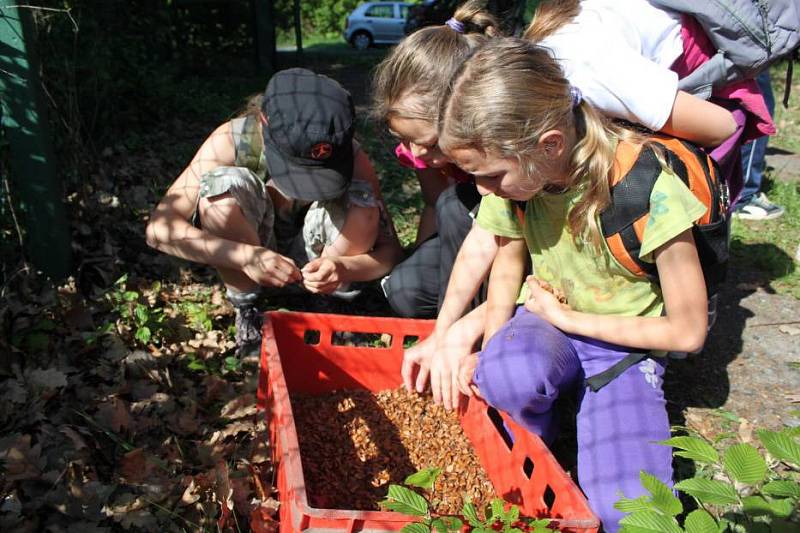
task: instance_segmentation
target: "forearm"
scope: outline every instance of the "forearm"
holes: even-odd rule
[[[400,261],[402,254],[399,244],[394,244],[388,241],[379,244],[372,252],[351,256],[343,256],[335,258],[340,270],[340,278],[344,283],[374,280],[385,275]]]
[[[436,334],[442,342],[455,343],[470,350],[474,346],[483,335],[487,312],[487,304],[483,303],[450,325],[450,327]]]
[[[733,135],[737,126],[732,114],[726,109],[713,103],[701,99],[683,91],[678,91],[673,106],[671,113],[661,131],[667,134],[689,140],[702,146],[713,147],[717,146]]]
[[[651,317],[629,317],[614,315],[598,315],[566,310],[562,319],[555,325],[560,329],[568,333],[587,337],[618,345],[634,348],[663,351],[693,352],[701,349],[705,339],[706,323],[690,323],[685,319],[678,319],[667,316]]]
[[[353,256],[366,253],[375,245],[379,229],[379,207],[350,207],[342,231],[335,241],[323,250],[322,256]]]
[[[252,252],[253,245],[224,239],[203,231],[182,220],[176,221],[170,221],[154,218],[148,225],[146,231],[148,245],[162,252],[184,259],[210,265],[211,266],[241,270],[246,262],[247,255]]]
[[[497,252],[498,246],[495,236],[474,224],[458,253],[451,273],[445,297],[438,315],[435,328],[439,331],[443,331],[447,329],[461,317],[470,301],[474,298],[481,284],[485,279],[494,260]]]
[[[527,248],[523,239],[503,239],[492,267],[489,279],[487,302],[487,313],[484,336],[484,343],[493,336],[496,331],[512,317],[528,265]]]

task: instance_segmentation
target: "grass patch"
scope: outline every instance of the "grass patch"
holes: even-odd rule
[[[800,81],[795,74],[792,84],[788,108],[784,108],[782,102],[784,93],[787,65],[784,61],[771,68],[771,79],[776,102],[774,120],[778,131],[770,140],[770,145],[796,153],[800,153]]]
[[[800,270],[794,259],[800,240],[800,182],[781,175],[774,170],[769,170],[762,188],[771,201],[786,208],[784,216],[776,220],[758,222],[733,219],[731,252],[733,263],[755,271],[761,279],[777,292],[800,298]],[[800,84],[795,77],[790,97],[789,108],[784,108],[782,104],[787,64],[783,62],[774,66],[771,71],[773,90],[776,99],[775,120],[778,131],[776,135],[770,138],[769,146],[800,154],[800,105]]]
[[[731,251],[733,262],[745,268],[757,270],[762,280],[770,284],[777,293],[790,294],[800,299],[800,271],[793,259],[800,241],[800,183],[793,181],[780,181],[766,180],[764,188],[772,201],[784,207],[787,211],[782,218],[769,221],[745,221],[738,219],[733,220]]]

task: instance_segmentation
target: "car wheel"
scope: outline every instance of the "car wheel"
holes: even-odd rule
[[[357,50],[365,50],[371,46],[372,40],[371,36],[366,32],[358,32],[353,36],[351,40],[353,47]]]

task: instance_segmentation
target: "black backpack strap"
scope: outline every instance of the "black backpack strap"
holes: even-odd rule
[[[638,363],[649,356],[650,352],[645,351],[643,352],[632,352],[616,363],[604,371],[585,379],[584,384],[590,388],[594,393],[598,391],[616,378],[632,366]]]
[[[651,191],[662,171],[661,164],[652,149],[645,145],[633,166],[623,179],[614,185],[610,191],[611,201],[609,205],[600,215],[601,227],[605,239],[618,234],[624,245],[626,251],[632,261],[650,278],[655,278],[657,274],[655,264],[642,261],[639,257],[641,242],[635,231],[634,223],[643,217],[649,215]]]

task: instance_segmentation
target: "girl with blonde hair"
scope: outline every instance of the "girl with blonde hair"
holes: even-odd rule
[[[650,149],[647,138],[608,122],[571,85],[548,50],[515,38],[492,41],[477,51],[460,67],[443,99],[438,139],[445,154],[473,176],[483,197],[476,225],[496,236],[525,244],[536,278],[529,277],[525,304],[490,338],[480,356],[461,357],[457,373],[461,380],[449,382],[434,370],[431,377],[434,390],[439,389],[446,406],[452,407],[470,383],[488,403],[507,412],[520,424],[550,441],[553,434],[553,404],[559,394],[577,390],[580,404],[577,416],[578,478],[591,506],[601,519],[606,532],[617,531],[622,513],[612,506],[621,494],[634,498],[643,493],[638,476],[643,470],[671,484],[671,450],[656,443],[670,436],[663,389],[664,358],[653,355],[670,351],[694,351],[703,347],[707,324],[706,288],[692,232],[693,225],[707,209],[669,168],[663,166],[650,195],[649,221],[642,237],[640,260],[656,263],[658,283],[632,274],[615,260],[601,235],[598,217],[610,203],[609,181],[622,167],[622,155]],[[583,380],[608,370],[636,351],[650,352],[650,356],[626,369],[600,389],[588,387]],[[490,284],[490,301],[514,302],[520,285],[509,283],[499,292]]]
[[[402,316],[431,317],[439,313],[455,258],[472,227],[480,198],[471,176],[459,169],[438,148],[437,124],[438,118],[438,100],[445,90],[458,66],[467,56],[498,33],[496,20],[484,10],[484,1],[471,0],[459,7],[452,18],[442,25],[422,28],[405,38],[378,66],[373,84],[374,114],[399,141],[395,153],[400,164],[416,172],[424,202],[417,233],[417,246],[411,256],[398,266],[384,279],[383,286],[387,298],[395,312]],[[489,269],[496,247],[490,235],[476,231],[469,236],[465,252],[476,259],[475,269]],[[459,307],[466,307],[477,291],[459,293]]]

